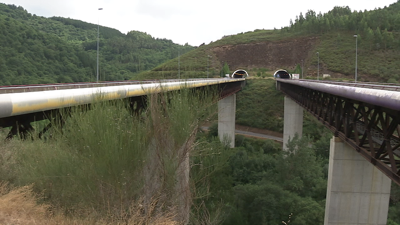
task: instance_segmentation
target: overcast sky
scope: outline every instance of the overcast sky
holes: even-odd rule
[[[261,29],[279,29],[288,25],[291,18],[294,22],[294,18],[302,12],[304,14],[310,9],[316,12],[326,13],[335,6],[348,6],[353,10],[371,10],[377,8],[382,8],[396,2],[398,0],[335,0],[331,1],[315,0],[279,0],[275,1],[267,0],[204,0],[200,1],[180,0],[0,0],[0,2],[20,6],[26,9],[29,13],[47,17],[57,16],[81,20],[87,22],[114,28],[124,33],[134,30],[145,32],[156,38],[164,38],[169,39],[176,43],[183,44],[188,43],[195,46],[217,40],[223,36]],[[104,8],[100,12],[99,8]]]

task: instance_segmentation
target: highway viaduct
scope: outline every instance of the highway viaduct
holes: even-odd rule
[[[399,159],[400,145],[399,133],[400,109],[400,87],[354,83],[349,84],[331,82],[325,83],[321,82],[300,80],[277,79],[277,88],[285,94],[284,133],[284,150],[287,142],[296,134],[302,135],[303,108],[310,112],[335,134],[331,140],[328,185],[325,218],[325,224],[386,224],[389,201],[391,180],[400,185]],[[236,99],[235,93],[241,90],[245,82],[244,78],[231,79],[227,78],[209,79],[121,82],[76,84],[65,84],[38,86],[26,86],[0,89],[0,127],[12,127],[9,136],[26,133],[31,129],[30,123],[34,121],[47,118],[59,109],[76,105],[90,104],[94,95],[101,93],[103,100],[110,100],[128,98],[133,103],[143,101],[143,96],[153,93],[157,93],[163,90],[170,91],[182,88],[200,88],[208,86],[217,86],[221,94],[218,104],[218,131],[220,139],[228,145],[234,147]]]

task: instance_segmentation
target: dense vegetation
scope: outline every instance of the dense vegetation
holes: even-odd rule
[[[358,50],[358,69],[359,81],[375,81],[396,83],[400,81],[400,55],[400,31],[399,27],[400,3],[399,1],[386,8],[362,12],[353,11],[348,7],[336,7],[327,13],[323,14],[309,10],[304,17],[301,13],[295,21],[290,21],[290,26],[273,30],[255,30],[225,37],[208,45],[202,46],[180,58],[180,65],[176,59],[165,63],[146,73],[146,75],[153,77],[175,77],[178,70],[178,64],[184,70],[183,74],[190,77],[195,75],[205,77],[205,71],[215,71],[211,74],[217,77],[225,62],[230,64],[229,59],[222,63],[214,53],[215,48],[223,47],[234,47],[242,44],[263,43],[270,44],[283,42],[298,41],[304,38],[315,37],[319,39],[305,58],[296,58],[297,65],[287,66],[289,70],[293,70],[297,67],[304,68],[304,71],[297,71],[297,73],[303,72],[305,77],[316,79],[317,75],[317,52],[319,52],[320,73],[335,74],[335,79],[346,80],[354,80],[355,64],[355,47],[357,39]],[[270,76],[277,69],[287,64],[282,60],[281,65],[277,64],[271,67],[264,65],[254,65],[249,58],[249,64],[244,63],[241,68],[250,71],[256,70],[256,73],[250,73],[251,76],[258,76],[258,71],[268,69],[262,73]],[[358,38],[353,38],[356,33]],[[239,68],[230,68],[234,70]]]
[[[97,48],[97,25],[76,20],[57,17],[47,18],[32,15],[22,8],[11,5],[0,4],[0,85],[69,82],[95,81],[97,62],[96,58]],[[100,26],[100,49],[99,72],[100,80],[120,80],[129,79],[139,72],[150,69],[163,62],[193,49],[190,45],[181,46],[166,39],[156,39],[145,33],[137,31],[130,31],[126,35],[114,29]]]
[[[61,113],[69,118],[63,127],[57,121],[44,140],[36,139],[36,133],[32,133],[32,141],[14,139],[0,146],[0,166],[1,184],[6,181],[13,185],[21,186],[34,184],[33,188],[37,193],[41,193],[41,201],[50,205],[55,215],[59,213],[81,219],[93,220],[89,225],[102,221],[106,224],[158,224],[159,219],[168,218],[179,222],[163,224],[185,224],[189,210],[182,202],[190,203],[193,196],[200,202],[192,207],[199,207],[199,214],[193,213],[191,221],[202,221],[201,213],[205,211],[201,207],[204,196],[208,195],[207,182],[211,173],[228,150],[217,140],[196,146],[196,136],[200,122],[208,118],[215,110],[215,105],[210,106],[209,102],[215,102],[216,92],[210,89],[206,94],[183,89],[178,93],[172,93],[149,96],[148,108],[139,114],[132,113],[123,101],[109,102],[101,102],[91,105],[91,111],[83,111],[80,106]],[[194,164],[190,182],[184,179],[189,161],[189,152],[194,160],[201,159],[203,168],[198,170]],[[191,196],[190,187],[200,195]],[[142,220],[148,221],[145,223],[138,223]],[[88,224],[87,221],[78,224]]]
[[[304,16],[301,12],[299,16],[296,16],[295,22],[290,21],[290,26],[282,29],[282,31],[306,33],[309,34],[319,34],[334,31],[350,31],[355,33],[353,34],[363,34],[365,40],[369,43],[371,48],[382,49],[391,49],[400,48],[400,43],[398,37],[400,30],[400,16],[397,11],[400,11],[400,3],[399,1],[388,7],[370,11],[353,11],[353,13],[349,7],[335,7],[327,13],[323,14],[310,10]]]
[[[246,81],[246,85],[237,97],[237,102],[236,123],[242,125],[275,131],[278,132],[283,133],[283,95],[279,92],[276,91],[275,85],[275,81],[271,79],[250,79]],[[270,96],[267,99],[266,96]],[[257,105],[257,107],[253,106]]]
[[[309,10],[304,17],[301,12],[294,22],[290,20],[290,26],[283,28],[281,32],[311,35],[320,35],[320,45],[315,50],[320,52],[321,60],[328,70],[348,75],[354,73],[354,64],[349,62],[354,62],[354,54],[347,54],[350,52],[355,52],[355,43],[357,40],[358,48],[358,64],[359,72],[369,76],[363,78],[366,82],[373,77],[377,78],[382,81],[395,83],[400,81],[400,68],[398,63],[400,59],[400,1],[387,7],[370,11],[353,11],[348,7],[336,7],[327,13],[323,14],[320,13],[316,14],[313,10]],[[357,38],[352,37],[357,34]],[[315,63],[315,55],[313,61]]]
[[[210,198],[211,204],[218,199],[223,198],[226,216],[223,224],[279,224],[283,221],[287,221],[290,214],[292,224],[323,224],[328,170],[330,137],[332,138],[332,133],[313,117],[306,112],[303,124],[303,139],[294,138],[289,145],[289,152],[282,152],[281,147],[272,141],[246,138],[237,134],[235,146],[225,167],[214,179],[215,184],[211,186],[211,192],[218,193],[215,197]],[[272,130],[281,131],[283,121],[279,119],[283,114],[283,95],[275,90],[274,81],[269,79],[249,79],[243,91],[238,95],[237,104],[237,122],[246,125],[257,127],[266,127]],[[397,184],[393,184],[391,193],[388,224],[400,224],[399,212],[400,208],[399,192],[400,188]],[[217,136],[217,128],[216,123],[210,130],[209,136]]]
[[[189,45],[181,46],[165,39],[156,39],[143,32],[133,31],[124,34],[112,28],[100,26],[100,80],[208,77],[219,76],[225,64],[230,61],[221,61],[215,54],[214,49],[222,46],[255,43],[275,43],[281,41],[293,41],[306,37],[317,37],[319,41],[314,47],[313,52],[319,52],[321,73],[335,73],[342,79],[351,79],[354,73],[355,39],[352,35],[357,34],[358,50],[358,71],[360,80],[369,81],[399,82],[400,65],[397,63],[400,59],[399,1],[386,8],[362,12],[352,11],[347,7],[336,7],[324,15],[310,10],[304,16],[300,14],[290,25],[279,30],[258,30],[225,37],[215,42],[195,48]],[[94,81],[96,76],[97,25],[77,20],[58,17],[46,18],[30,14],[20,6],[0,4],[1,51],[0,58],[0,85],[38,83]],[[315,79],[317,71],[317,54],[310,54],[305,58],[297,59],[298,63],[303,61],[304,75]],[[261,70],[267,66],[249,64],[247,70]],[[269,75],[281,65],[275,65],[262,74]]]
[[[182,159],[178,152],[184,146],[191,151],[191,161],[190,190],[193,195],[190,222],[194,224],[279,224],[290,219],[292,224],[321,224],[323,220],[330,133],[306,114],[304,124],[304,138],[296,138],[289,144],[289,152],[280,152],[280,146],[271,141],[255,140],[236,136],[236,149],[229,149],[219,143],[214,125],[209,133],[201,133],[196,136],[198,122],[215,109],[196,107],[199,100],[184,94],[165,99],[155,99],[140,117],[135,117],[121,104],[104,104],[94,105],[93,110],[85,113],[74,111],[63,132],[52,130],[55,139],[26,141],[14,140],[1,146],[0,174],[3,180],[17,186],[34,183],[33,190],[44,195],[39,201],[51,204],[50,210],[68,215],[88,218],[82,224],[100,222],[133,224],[140,216],[147,218],[147,224],[161,217],[176,220],[176,174],[179,166],[175,162]],[[124,34],[112,28],[100,27],[100,80],[165,78],[214,77],[229,73],[229,62],[220,62],[211,50],[219,46],[295,39],[307,36],[316,36],[320,39],[314,51],[319,53],[321,66],[328,71],[349,75],[353,73],[354,34],[358,34],[359,54],[359,68],[364,80],[375,78],[391,82],[398,82],[400,78],[399,6],[398,2],[389,7],[366,12],[353,12],[347,7],[337,7],[322,16],[310,10],[305,16],[301,15],[287,27],[279,30],[259,30],[226,37],[213,43],[194,49],[191,45],[180,46],[167,39],[155,39],[143,32],[135,31]],[[60,17],[46,18],[30,14],[20,7],[0,4],[0,85],[65,82],[94,81],[96,75],[97,25]],[[283,96],[276,91],[272,80],[264,79],[249,80],[243,91],[238,95],[237,120],[240,124],[282,132]],[[392,188],[388,224],[400,225],[400,188],[394,184]],[[158,187],[145,188],[145,162],[151,161],[149,150],[159,158],[157,170],[153,175],[162,185]],[[250,68],[244,68],[260,77],[270,76],[274,68]],[[311,67],[304,73],[312,76],[317,59],[315,54],[304,60],[306,68]],[[295,71],[299,73],[299,64]]]

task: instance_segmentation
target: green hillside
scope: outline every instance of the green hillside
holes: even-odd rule
[[[46,18],[30,14],[24,8],[11,5],[0,4],[0,85],[69,82],[95,81],[96,75],[97,31],[97,25],[88,23],[82,21],[58,17]],[[148,70],[170,59],[177,57],[179,52],[183,53],[191,50],[195,47],[187,45],[181,46],[166,39],[157,39],[148,34],[137,31],[131,31],[126,35],[115,29],[100,26],[100,80],[119,80],[130,79],[141,71]]]
[[[188,45],[182,46],[165,39],[157,39],[146,33],[134,31],[124,34],[116,29],[100,26],[100,80],[148,79],[173,78],[219,77],[225,62],[231,71],[241,68],[249,71],[251,76],[270,77],[277,68],[284,68],[313,79],[317,77],[318,60],[316,52],[319,52],[320,74],[330,74],[332,79],[353,80],[355,71],[355,41],[354,34],[357,34],[358,56],[358,76],[360,81],[399,82],[400,76],[400,15],[400,3],[398,2],[384,8],[368,11],[352,11],[347,7],[336,7],[327,13],[319,15],[310,9],[305,15],[300,14],[294,21],[289,21],[289,25],[281,29],[269,30],[257,30],[224,37],[217,41],[196,48]],[[95,81],[96,74],[97,25],[73,19],[57,17],[46,18],[31,14],[20,6],[0,4],[0,85],[65,82]]]
[[[178,60],[174,59],[160,65],[154,69],[140,75],[145,77],[160,78],[176,78],[179,71],[181,77],[205,77],[207,72],[213,76],[219,76],[221,68],[226,62],[232,70],[245,69],[249,71],[251,76],[271,76],[274,71],[279,68],[285,68],[300,74],[303,66],[304,77],[317,78],[318,59],[317,52],[319,52],[320,74],[330,74],[333,79],[353,80],[355,71],[356,40],[353,35],[357,34],[358,75],[360,81],[399,82],[400,76],[400,25],[400,1],[387,7],[370,11],[353,11],[348,7],[336,7],[327,13],[323,14],[317,14],[310,9],[304,16],[300,13],[295,21],[290,21],[290,25],[281,29],[269,30],[258,30],[225,37],[208,45],[202,46],[184,55]]]

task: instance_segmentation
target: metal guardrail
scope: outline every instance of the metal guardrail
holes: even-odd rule
[[[315,80],[310,80],[302,79],[300,80],[310,82],[323,83],[337,85],[347,86],[363,88],[367,88],[383,90],[398,91],[400,91],[400,85],[391,83],[386,83],[366,82],[345,82],[331,81],[319,80],[321,81]]]
[[[310,89],[342,97],[351,99],[362,102],[395,110],[400,110],[400,87],[396,86],[389,86],[385,87],[385,85],[371,84],[351,83],[335,82],[308,80],[277,79],[278,84],[281,83],[286,83]]]

